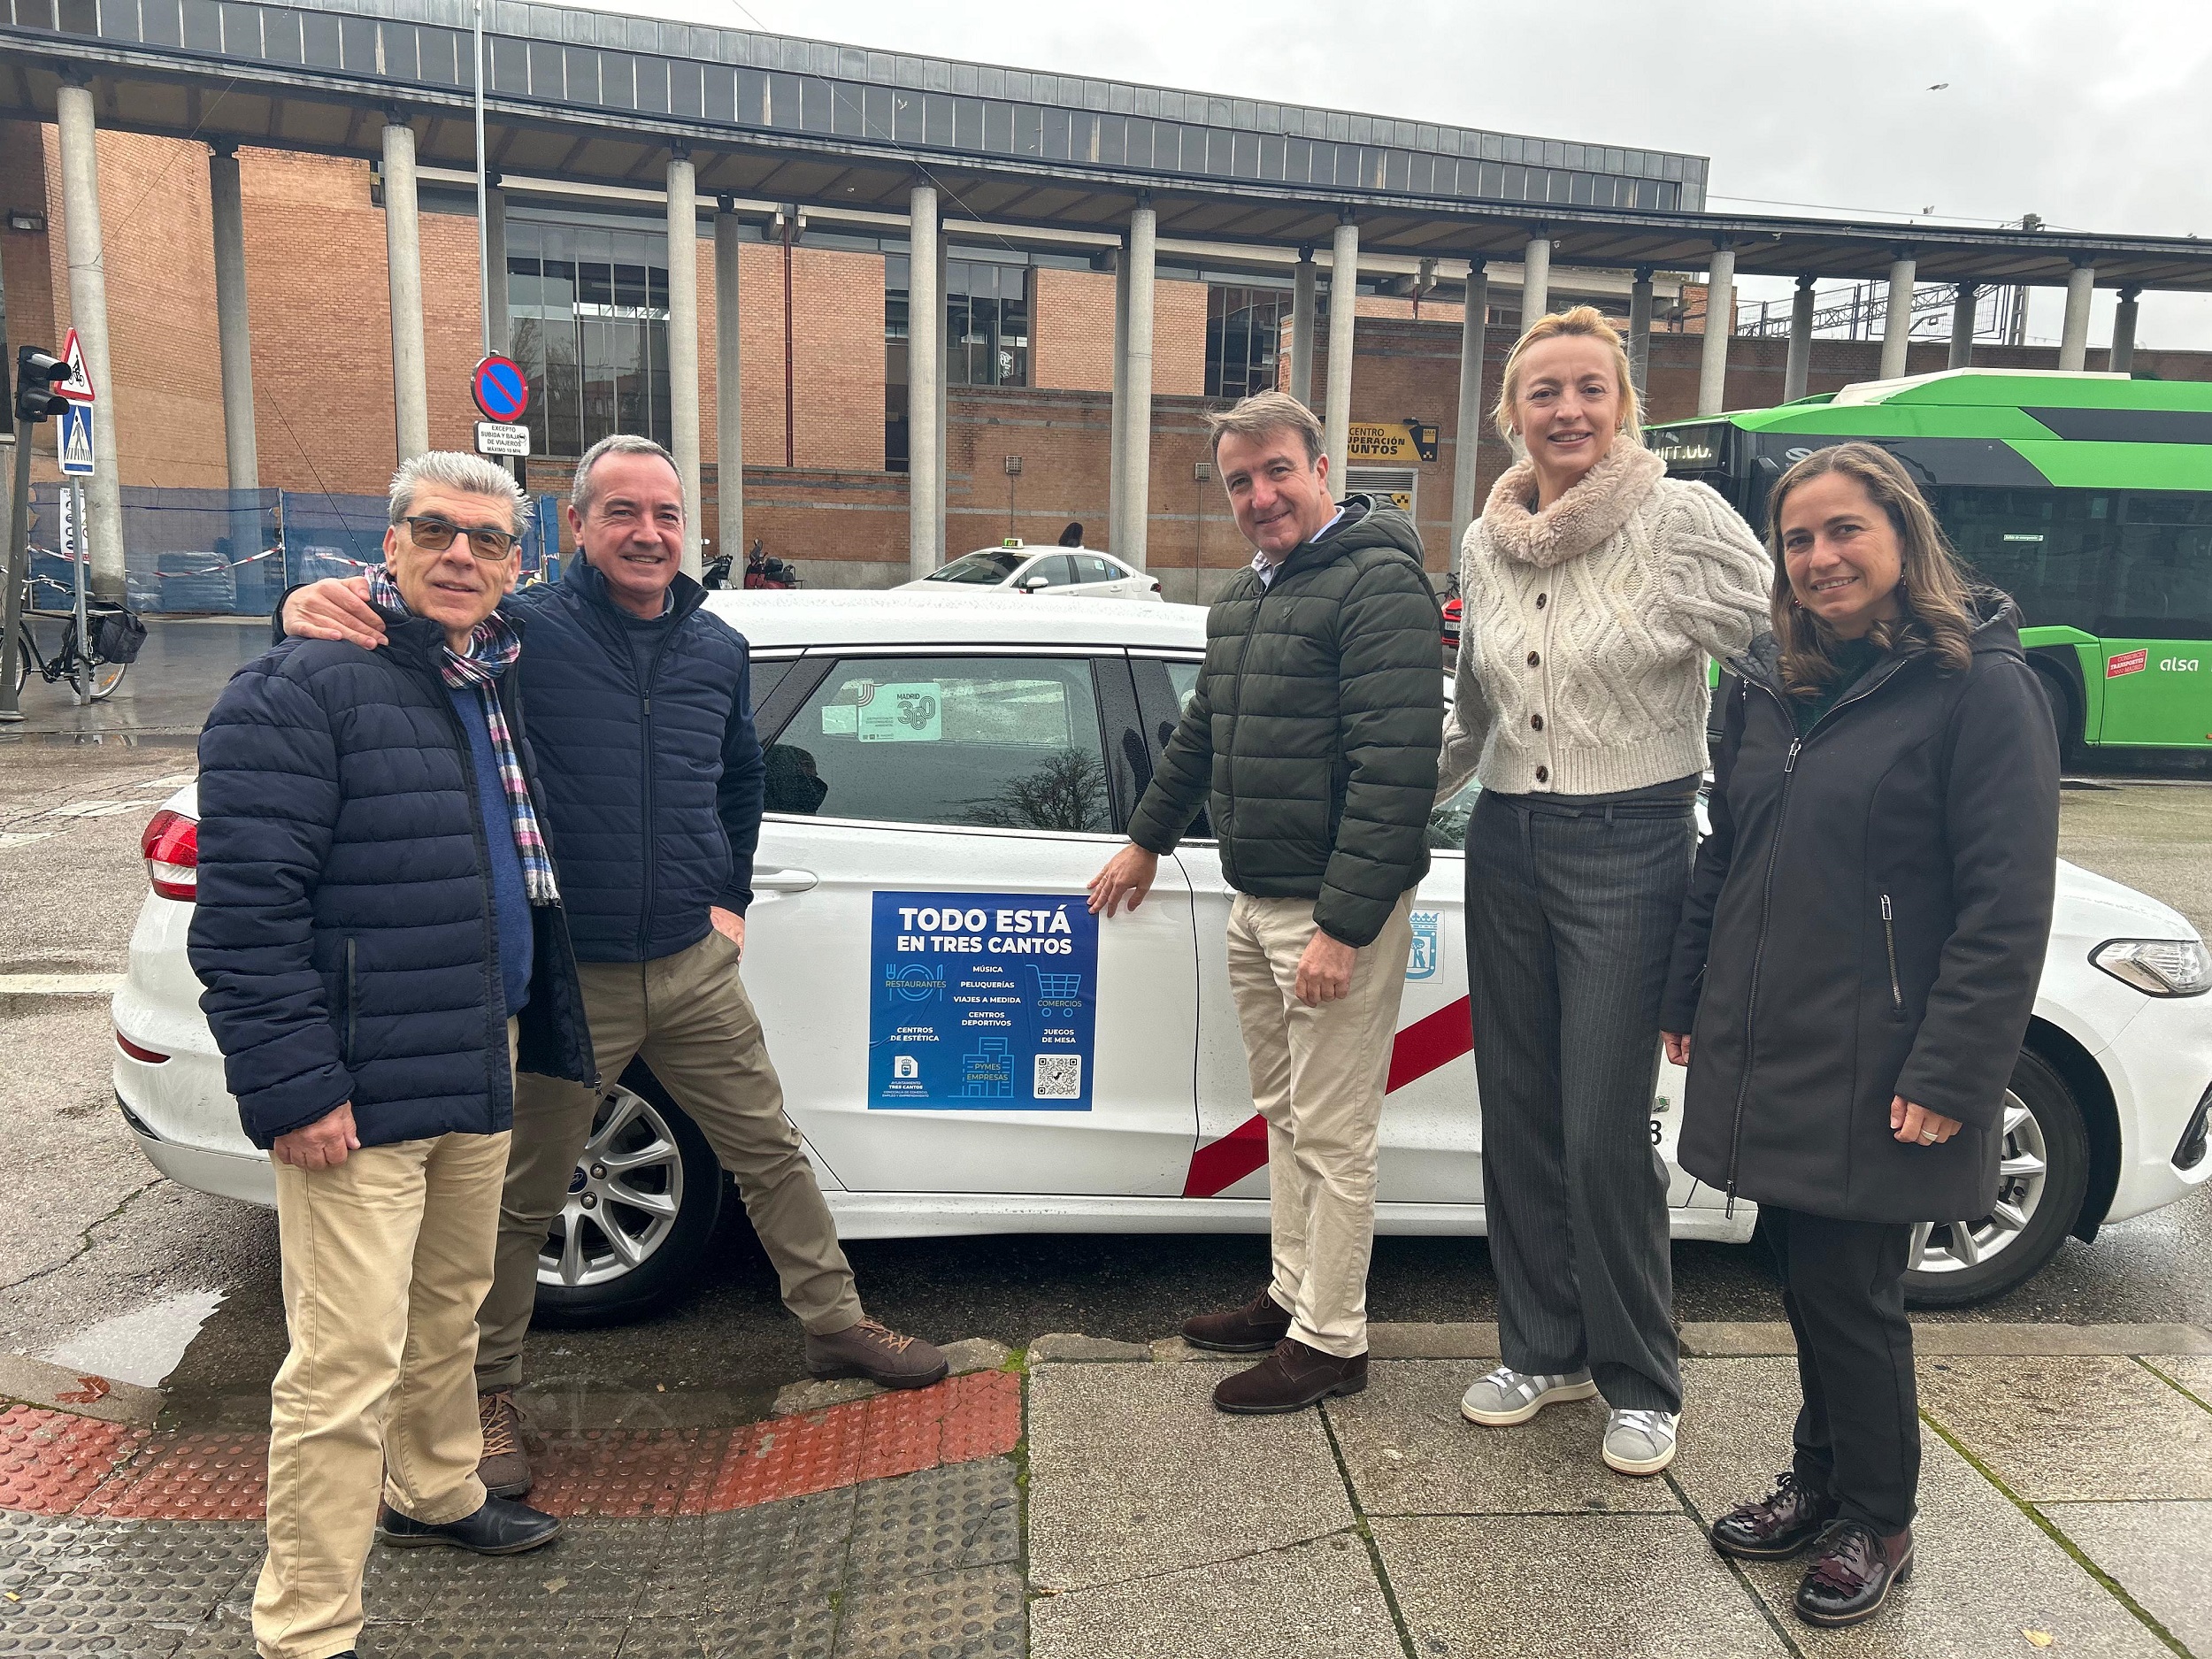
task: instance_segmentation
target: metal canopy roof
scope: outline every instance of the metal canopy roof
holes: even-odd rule
[[[1860,280],[1885,275],[1893,258],[1914,257],[1918,280],[2062,285],[2077,263],[2093,262],[2099,286],[2212,292],[2212,243],[2192,239],[1955,227],[1494,200],[1225,177],[1030,156],[981,155],[876,137],[764,128],[672,113],[623,112],[493,92],[487,96],[488,158],[503,172],[607,185],[657,188],[672,143],[690,147],[702,194],[904,214],[910,188],[925,175],[937,182],[948,217],[1079,230],[1117,231],[1141,199],[1155,206],[1163,238],[1325,248],[1340,217],[1358,222],[1363,253],[1517,261],[1531,234],[1550,234],[1555,265],[1702,271],[1717,244],[1735,247],[1738,273]],[[387,109],[404,111],[425,166],[473,166],[471,94],[465,86],[393,85],[388,79],[20,26],[20,18],[53,0],[0,0],[0,116],[50,121],[61,74],[88,77],[101,124],[113,128],[375,159]],[[509,5],[501,11],[581,17],[564,8]],[[90,15],[92,0],[62,0],[62,21],[73,6]]]

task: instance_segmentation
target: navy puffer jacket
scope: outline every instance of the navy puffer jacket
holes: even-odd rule
[[[518,668],[530,704],[551,838],[561,851],[563,890],[577,956],[593,962],[637,962],[667,956],[697,943],[710,929],[709,906],[746,912],[762,808],[764,763],[751,718],[748,645],[741,635],[701,608],[705,590],[688,578],[678,577],[664,641],[641,681],[626,625],[598,572],[578,556],[557,583],[526,588],[508,603],[531,625]]]
[[[388,616],[388,644],[373,653],[342,641],[289,640],[238,671],[217,702],[200,738],[198,895],[188,937],[189,956],[248,1138],[262,1148],[349,1101],[363,1146],[457,1133],[496,1133],[512,1124],[504,996],[486,836],[511,831],[483,821],[469,741],[437,671],[443,634],[428,620]],[[519,1017],[519,1068],[573,1081],[595,1079],[580,987],[560,906],[534,907],[534,968],[528,1003]],[[511,671],[501,682],[502,704],[527,777],[534,771],[521,691]]]

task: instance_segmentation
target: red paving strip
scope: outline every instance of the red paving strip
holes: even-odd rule
[[[532,1502],[554,1514],[573,1517],[631,1517],[715,1513],[1011,1452],[1021,1434],[1021,1379],[1011,1372],[988,1371],[956,1378],[928,1389],[886,1394],[846,1405],[735,1429],[611,1431],[556,1440],[544,1450]],[[266,1437],[149,1431],[25,1405],[0,1409],[0,1508],[36,1514],[204,1521],[258,1519],[265,1510]]]

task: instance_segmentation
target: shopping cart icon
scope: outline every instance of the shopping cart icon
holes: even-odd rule
[[[1084,977],[1079,973],[1048,973],[1033,967],[1038,981],[1041,999],[1049,1002],[1079,1002]]]

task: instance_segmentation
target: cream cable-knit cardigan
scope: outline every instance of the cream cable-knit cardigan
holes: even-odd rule
[[[1525,458],[1502,475],[1463,542],[1461,572],[1463,612],[1455,695],[1440,763],[1440,795],[1449,795],[1473,772],[1486,790],[1590,795],[1635,788],[1703,772],[1707,764],[1708,657],[1738,654],[1767,623],[1771,560],[1745,522],[1708,486],[1666,479],[1661,460],[1625,436],[1547,511],[1535,512],[1536,477]]]

